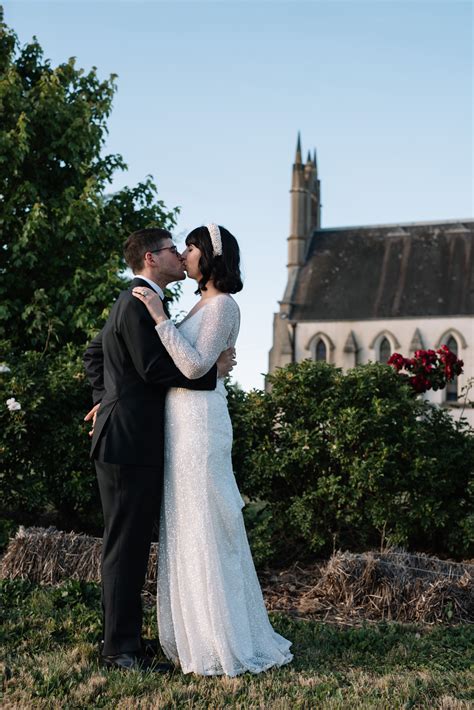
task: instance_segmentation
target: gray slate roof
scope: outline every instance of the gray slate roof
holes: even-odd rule
[[[390,318],[394,317],[466,315],[474,315],[474,219],[461,221],[414,223],[315,230],[310,240],[305,264],[299,271],[292,299],[291,318],[299,321]]]

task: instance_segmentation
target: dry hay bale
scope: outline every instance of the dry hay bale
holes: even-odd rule
[[[473,576],[467,570],[462,576],[455,579],[451,577],[440,578],[430,584],[421,594],[415,605],[414,615],[415,619],[419,618],[428,623],[440,621],[461,621],[474,622],[474,605]]]
[[[100,582],[100,570],[102,539],[72,532],[67,533],[51,528],[25,528],[21,526],[15,538],[11,539],[0,565],[0,578],[25,579],[44,585],[53,585],[70,579],[91,582]],[[156,544],[152,544],[146,586],[146,590],[152,592],[156,586],[156,563],[157,555]]]
[[[15,538],[11,539],[1,563],[0,574],[2,578],[20,578],[47,585],[55,584],[64,580],[69,579],[88,581],[98,581],[101,550],[101,540],[81,534],[60,532],[54,528],[25,528],[21,526],[18,531]]]
[[[444,561],[424,555],[389,550],[381,553],[371,552],[356,554],[339,552],[333,555],[321,572],[321,576],[314,586],[300,597],[299,607],[300,613],[309,614],[326,609],[328,613],[376,620],[383,619],[403,621],[418,621],[428,623],[443,621],[461,621],[474,622],[474,593],[473,580],[474,566]]]
[[[357,554],[337,552],[325,565],[316,565],[303,569],[296,564],[287,570],[260,574],[268,608],[311,618],[318,617],[342,623],[383,619],[432,623],[449,621],[474,623],[474,565],[445,561],[423,554],[415,554],[394,550]],[[50,585],[71,579],[99,582],[102,540],[81,534],[60,532],[54,528],[21,528],[15,538],[11,540],[0,566],[0,578],[25,578],[40,584]],[[157,543],[152,543],[145,590],[151,602],[156,593]]]

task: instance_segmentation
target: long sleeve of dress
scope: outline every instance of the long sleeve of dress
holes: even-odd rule
[[[198,337],[193,345],[183,336],[172,322],[168,320],[158,324],[155,328],[164,346],[180,371],[189,379],[197,379],[206,373],[217,360],[221,352],[235,343],[239,329],[240,319],[239,308],[233,299],[226,295],[214,297],[201,306],[202,311]],[[198,317],[196,312],[192,317]]]
[[[120,325],[120,333],[137,372],[146,383],[158,385],[165,387],[180,387],[195,390],[212,390],[216,388],[217,368],[212,366],[205,371],[204,377],[186,378],[170,357],[165,348],[157,339],[153,331],[153,320],[140,302],[131,295],[123,309]]]

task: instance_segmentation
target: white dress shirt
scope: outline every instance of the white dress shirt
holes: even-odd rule
[[[154,282],[150,279],[140,274],[134,274],[134,278],[139,278],[147,282],[150,286],[160,297],[163,302],[164,297],[164,293],[160,286]]]

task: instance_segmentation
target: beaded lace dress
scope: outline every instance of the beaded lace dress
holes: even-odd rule
[[[231,461],[232,431],[223,381],[219,379],[215,391],[195,391],[173,387],[167,394],[165,416],[165,462],[163,500],[160,525],[158,575],[158,622],[160,642],[167,657],[180,665],[184,673],[234,676],[248,671],[255,673],[291,662],[290,642],[275,632],[270,625],[248,543],[241,510],[244,504],[236,484]],[[197,378],[209,370],[223,349],[235,345],[241,318],[237,304],[230,296],[223,294],[210,299],[176,328],[169,320],[156,326],[159,337],[182,373],[189,378]]]

